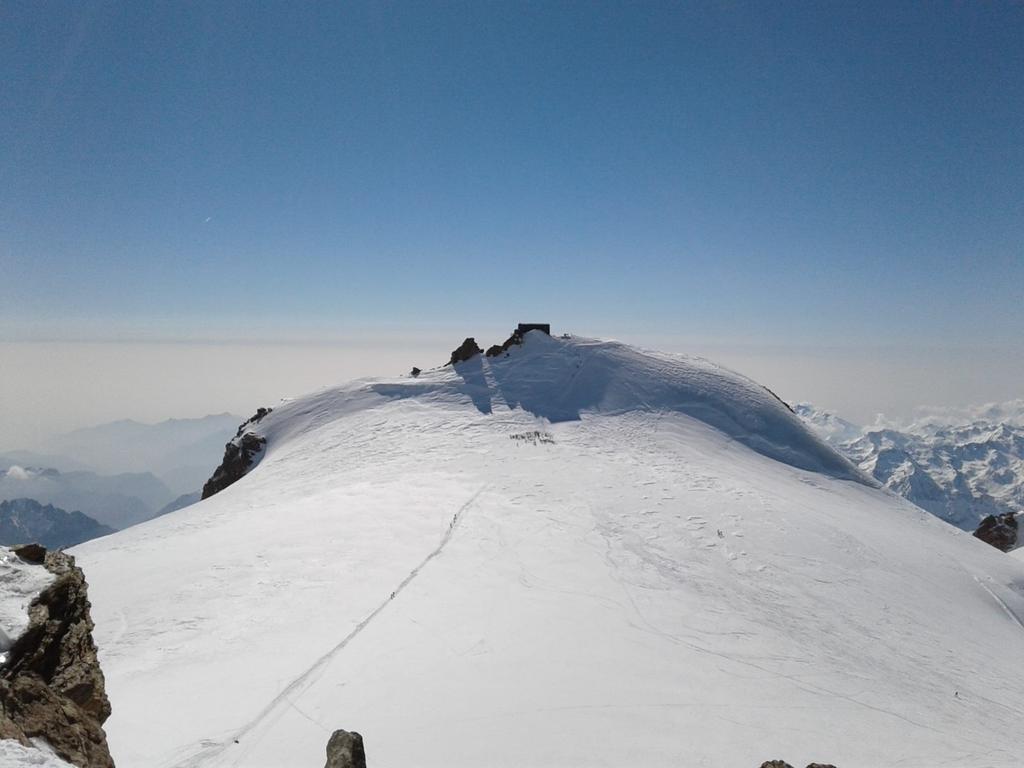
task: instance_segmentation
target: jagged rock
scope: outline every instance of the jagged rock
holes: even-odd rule
[[[540,331],[545,334],[550,335],[550,324],[525,324],[521,323],[501,345],[494,345],[489,348],[485,354],[489,357],[496,357],[508,351],[510,347],[522,344],[525,334],[531,331],[536,330]]]
[[[266,439],[247,431],[252,426],[256,425],[267,415],[272,412],[271,408],[260,407],[255,415],[239,426],[235,437],[226,444],[224,457],[221,464],[203,487],[201,498],[205,499],[223,490],[244,476],[265,446]]]
[[[486,356],[491,357],[496,357],[506,352],[511,346],[522,344],[523,336],[519,329],[513,331],[509,338],[500,345],[493,345],[486,351]]]
[[[46,547],[36,543],[31,543],[12,548],[14,553],[24,561],[32,563],[41,564],[44,562],[47,552]]]
[[[419,376],[422,372],[419,368],[414,366],[411,371],[411,376],[415,378]]]
[[[1018,523],[1015,515],[1011,513],[997,515],[988,515],[981,522],[972,535],[1005,552],[1013,549],[1016,545],[1018,537]]]
[[[777,401],[784,406],[787,410],[796,415],[797,412],[793,409],[793,407],[776,394],[774,391],[765,386],[764,389]]]
[[[760,768],[794,768],[791,765],[783,760],[771,760],[763,763]]]
[[[36,597],[29,609],[29,626],[10,649],[6,663],[0,669],[0,737],[16,739],[27,746],[35,738],[43,739],[62,758],[80,768],[114,768],[101,724],[109,717],[111,710],[91,633],[93,629],[85,579],[72,556],[62,552],[48,552],[41,565],[56,575],[56,580]]]
[[[836,768],[836,766],[829,764],[812,763],[807,766],[807,768]]]
[[[472,337],[468,337],[464,341],[457,349],[452,352],[449,364],[451,365],[471,359],[474,356],[483,352]]]
[[[358,732],[349,732],[339,729],[332,734],[327,745],[327,760],[325,768],[366,768],[366,763],[362,737]]]

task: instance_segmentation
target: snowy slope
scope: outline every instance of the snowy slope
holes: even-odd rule
[[[14,740],[0,740],[0,764],[6,768],[75,768],[71,764],[63,760],[55,754],[43,743],[36,746],[24,746]]]
[[[329,731],[341,727],[362,732],[372,766],[743,766],[781,755],[797,766],[817,759],[842,766],[1020,766],[1019,723],[1024,703],[1024,565],[866,482],[765,389],[703,361],[640,352],[616,343],[552,339],[533,333],[506,358],[473,360],[411,379],[360,382],[284,404],[255,427],[269,442],[261,463],[239,482],[206,501],[75,549],[89,580],[98,643],[114,712],[105,729],[120,766],[321,766]]]

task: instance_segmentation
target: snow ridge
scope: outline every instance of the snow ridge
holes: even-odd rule
[[[612,415],[638,411],[682,413],[703,422],[756,451],[791,466],[871,485],[871,481],[844,457],[823,442],[784,402],[764,387],[735,372],[700,358],[638,349],[618,342],[581,338],[553,338],[536,330],[525,334],[523,344],[496,358],[477,356],[465,362],[422,373],[419,377],[393,380],[366,380],[287,403],[272,411],[251,433],[268,439],[268,453],[292,436],[314,430],[360,409],[379,405],[379,398],[451,402],[468,398],[481,413],[490,414],[497,409],[522,409],[550,423],[579,420],[588,415]]]

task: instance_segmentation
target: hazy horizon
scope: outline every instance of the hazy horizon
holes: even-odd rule
[[[247,417],[254,409],[356,378],[400,376],[415,366],[426,368],[442,365],[466,332],[395,332],[327,342],[321,339],[279,341],[275,343],[228,341],[32,341],[0,343],[0,355],[8,364],[0,381],[0,450],[34,449],[54,434],[125,418],[151,423],[171,418],[192,418],[226,411]],[[879,414],[906,422],[922,407],[958,408],[1017,399],[1022,393],[1016,382],[1024,380],[1024,355],[982,346],[956,348],[812,346],[724,343],[713,344],[653,335],[588,333],[582,334],[615,338],[649,348],[701,356],[751,377],[791,403],[807,401],[859,424],[872,424]],[[495,328],[470,331],[482,345],[500,342],[508,332]]]

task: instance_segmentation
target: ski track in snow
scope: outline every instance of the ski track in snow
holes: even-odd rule
[[[437,547],[426,556],[373,611],[354,627],[352,631],[301,674],[294,679],[251,720],[223,741],[207,741],[200,750],[182,760],[175,760],[167,764],[172,768],[197,768],[202,765],[226,764],[220,758],[227,749],[241,742],[243,738],[285,705],[295,710],[304,717],[328,732],[323,726],[297,707],[290,698],[290,694],[301,692],[317,679],[331,661],[381,613],[419,574],[427,564],[441,554],[450,541],[463,516],[485,490],[483,485],[454,514]],[[228,764],[236,764],[246,754],[242,753],[228,756]]]
[[[1018,615],[1007,605],[1005,601],[1001,598],[990,588],[984,583],[982,579],[975,575],[974,579],[993,599],[1000,607],[1005,614],[1024,631],[1024,623]]]

